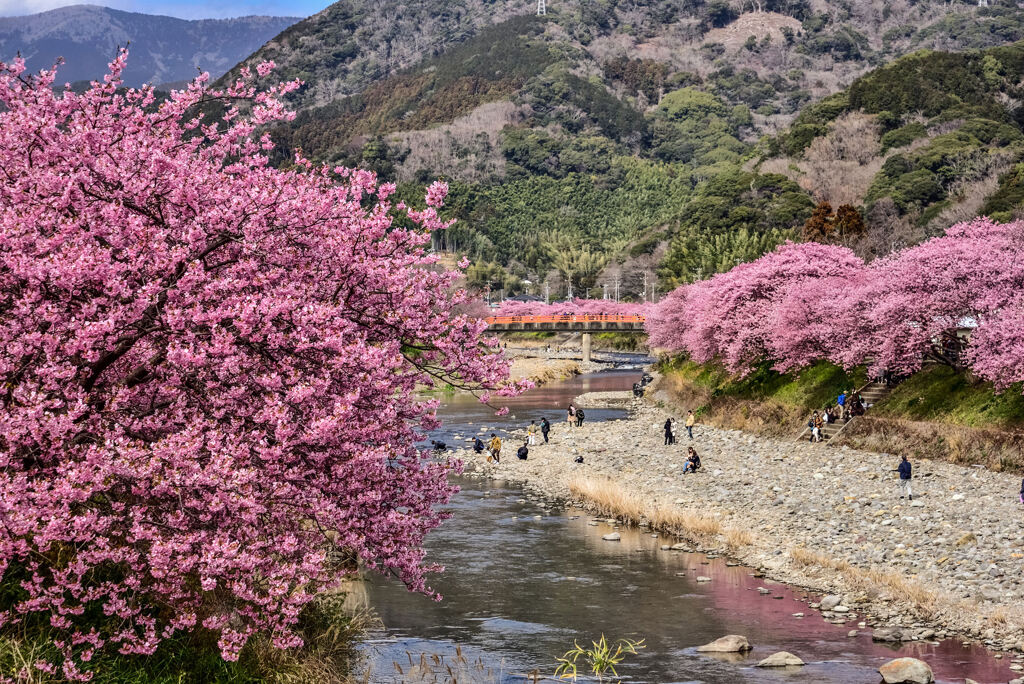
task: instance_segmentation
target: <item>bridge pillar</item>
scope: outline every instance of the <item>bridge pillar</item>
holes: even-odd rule
[[[591,363],[592,333],[586,332],[582,334],[582,359],[584,363]]]

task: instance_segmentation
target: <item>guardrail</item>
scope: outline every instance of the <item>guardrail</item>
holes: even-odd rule
[[[626,323],[637,323],[642,325],[645,321],[645,317],[641,315],[580,314],[563,314],[561,315],[535,316],[501,316],[489,317],[485,319],[488,325],[501,325],[531,323],[596,323],[603,322]]]

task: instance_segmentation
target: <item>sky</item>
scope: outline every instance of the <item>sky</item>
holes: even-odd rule
[[[186,19],[223,18],[252,15],[294,16],[303,17],[314,14],[330,4],[334,0],[0,0],[0,16],[14,16],[32,14],[68,5],[92,4],[141,13],[167,15]]]

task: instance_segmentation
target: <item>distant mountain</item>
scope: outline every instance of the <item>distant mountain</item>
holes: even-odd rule
[[[169,17],[127,12],[91,5],[75,5],[28,16],[0,17],[0,61],[10,61],[19,53],[26,58],[29,68],[35,70],[51,66],[59,56],[66,61],[59,73],[59,82],[70,82],[100,78],[119,47],[128,44],[131,54],[125,78],[128,85],[137,86],[143,83],[160,84],[190,80],[200,68],[216,78],[262,46],[270,39],[300,19],[296,17],[249,16],[230,19],[185,20]]]

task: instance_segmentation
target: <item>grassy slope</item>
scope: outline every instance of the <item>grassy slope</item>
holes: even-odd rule
[[[908,420],[937,422],[977,428],[1017,429],[1024,427],[1024,398],[1019,387],[1013,387],[1000,394],[994,392],[990,382],[971,382],[965,375],[945,366],[932,366],[916,374],[897,387],[889,397],[872,410],[878,415]]]
[[[989,383],[977,382],[946,366],[931,366],[898,385],[891,395],[871,409],[865,418],[854,423],[841,436],[842,443],[874,451],[909,455],[913,458],[939,458],[962,464],[979,463],[996,470],[1024,470],[1024,398],[1018,385],[998,395]],[[831,364],[819,363],[795,375],[782,375],[762,367],[744,378],[733,377],[720,367],[673,359],[660,365],[665,378],[661,387],[678,410],[695,409],[704,423],[782,437],[793,436],[801,431],[810,410],[830,404],[841,390],[863,385],[866,379],[863,368],[849,373]]]
[[[771,370],[766,364],[745,377],[740,378],[730,374],[719,366],[698,364],[683,360],[675,360],[662,366],[662,372],[678,381],[683,381],[707,396],[707,402],[697,411],[712,414],[726,400],[736,400],[776,404],[790,411],[802,414],[808,411],[828,405],[844,390],[864,383],[864,371],[860,369],[850,373],[837,366],[822,362],[803,370],[798,375],[782,374]]]

